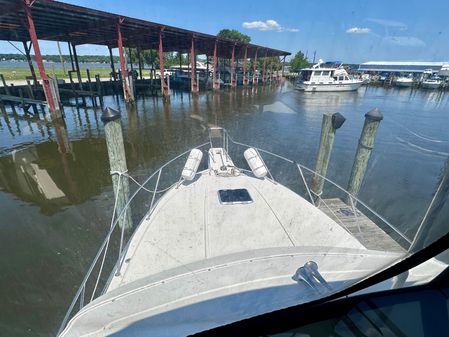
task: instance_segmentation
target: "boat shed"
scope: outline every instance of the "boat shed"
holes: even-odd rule
[[[249,80],[247,64],[248,59],[252,59],[274,57],[278,58],[289,56],[289,52],[223,38],[212,35],[139,19],[92,9],[51,0],[0,0],[0,40],[22,42],[26,53],[33,79],[37,82],[30,53],[33,48],[38,69],[42,79],[44,92],[47,99],[50,111],[56,111],[57,107],[44,66],[38,40],[68,42],[73,54],[79,81],[81,80],[76,52],[76,46],[86,44],[102,45],[108,47],[111,58],[111,67],[113,67],[111,48],[118,48],[120,59],[120,70],[125,100],[130,103],[134,100],[127,72],[124,54],[124,48],[136,48],[138,52],[146,49],[155,50],[159,53],[160,67],[161,74],[164,74],[163,52],[190,53],[192,74],[196,72],[196,55],[204,55],[212,57],[216,66],[218,58],[229,59],[231,64],[232,87],[236,85],[234,60],[243,59],[244,73],[244,85],[248,85]],[[195,76],[191,76],[191,92],[198,92],[199,85]],[[169,87],[161,75],[161,86],[164,96],[169,96]],[[213,88],[218,90],[219,86],[214,69]],[[278,74],[282,70],[279,61],[276,70]],[[151,1],[144,4],[151,7]]]
[[[431,70],[436,73],[440,72],[443,67],[449,65],[449,61],[445,62],[435,62],[413,61],[371,61],[360,64],[358,70],[360,72],[381,72],[414,73],[422,73],[426,70]]]

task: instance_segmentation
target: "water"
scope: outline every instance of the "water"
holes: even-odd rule
[[[365,113],[376,106],[384,113],[360,197],[411,238],[430,200],[440,173],[449,152],[448,114],[449,101],[447,93],[416,90],[367,87],[351,93],[299,93],[287,84],[282,87],[260,88],[256,91],[238,89],[233,94],[228,91],[201,93],[198,98],[192,98],[188,93],[175,92],[169,105],[163,104],[160,98],[140,97],[135,110],[126,110],[121,98],[105,97],[105,105],[121,109],[129,172],[140,180],[175,155],[207,140],[207,126],[218,125],[227,128],[233,138],[273,151],[313,168],[319,142],[322,113],[338,111],[348,119],[337,133],[328,176],[343,186],[347,184]],[[0,115],[0,329],[5,336],[47,336],[55,332],[69,303],[107,230],[113,205],[111,181],[100,111],[65,107],[65,125],[28,116]]]

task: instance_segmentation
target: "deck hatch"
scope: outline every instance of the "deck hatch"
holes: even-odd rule
[[[221,204],[242,204],[249,203],[253,202],[253,201],[247,189],[224,189],[218,191],[219,200]]]

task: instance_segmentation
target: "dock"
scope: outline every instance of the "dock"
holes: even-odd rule
[[[405,249],[388,234],[358,209],[355,206],[355,215],[353,208],[349,206],[340,199],[338,198],[333,198],[329,199],[324,199],[318,208],[332,219],[341,225],[362,243],[367,249],[380,250],[399,252],[405,252]]]

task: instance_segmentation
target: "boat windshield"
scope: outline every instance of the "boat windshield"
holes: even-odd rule
[[[310,70],[302,70],[299,75],[299,80],[305,81],[309,81],[311,77],[312,73],[312,71]]]

